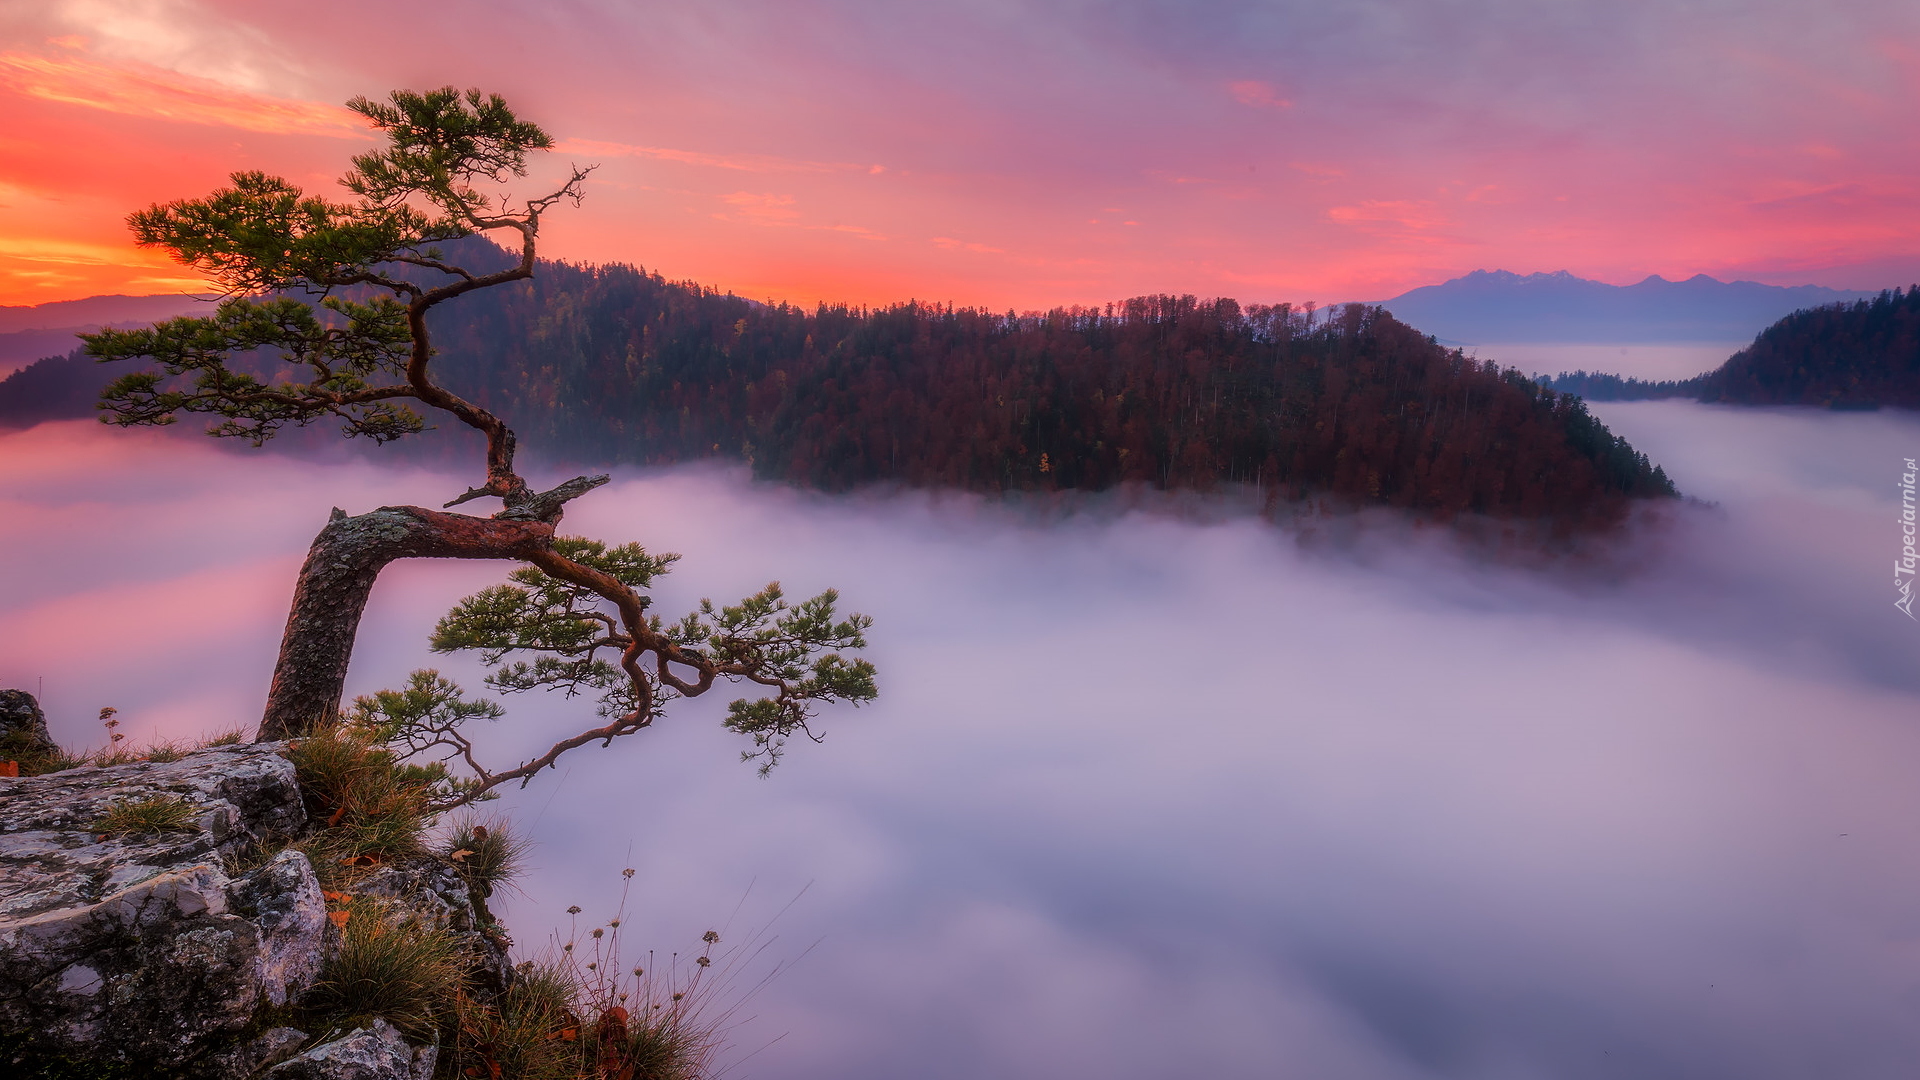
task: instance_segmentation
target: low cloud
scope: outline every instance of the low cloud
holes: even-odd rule
[[[760,963],[799,958],[743,1006],[734,1038],[756,1075],[790,1077],[1561,1077],[1884,1075],[1920,1053],[1910,1016],[1920,869],[1907,834],[1920,806],[1914,626],[1892,608],[1885,524],[1900,463],[1920,442],[1914,417],[1727,410],[1659,401],[1599,408],[1698,499],[1574,559],[1523,566],[1385,516],[1337,539],[1220,513],[1148,514],[1098,500],[1066,515],[924,492],[825,499],[707,467],[631,475],[575,505],[567,530],[686,554],[659,590],[659,611],[743,595],[778,577],[795,596],[837,585],[851,608],[873,614],[881,701],[825,717],[826,744],[797,746],[769,780],[756,779],[704,699],[612,750],[583,750],[506,803],[541,841],[524,893],[506,899],[508,925],[536,953],[571,903],[608,917],[631,865],[630,927],[662,956],[715,927],[728,947],[771,922]],[[0,437],[0,557],[35,569],[0,592],[0,677],[19,685],[45,674],[57,730],[82,742],[98,705],[117,704],[135,732],[185,734],[257,715],[294,565],[328,509],[443,501],[462,478],[355,463],[321,465],[70,423]],[[425,633],[453,599],[503,574],[476,563],[399,566],[376,589],[352,678],[361,693],[433,664],[478,687],[471,664],[425,653]],[[587,719],[578,702],[515,700],[488,742],[510,758]]]

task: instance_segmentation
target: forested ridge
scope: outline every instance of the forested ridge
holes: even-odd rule
[[[1887,290],[1871,298],[1804,309],[1781,318],[1716,369],[1685,380],[1652,382],[1582,371],[1561,374],[1544,382],[1549,388],[1595,400],[1639,400],[1682,397],[1706,402],[1747,405],[1809,405],[1843,409],[1885,406],[1920,408],[1920,285],[1903,290]]]
[[[1875,298],[1802,310],[1779,320],[1719,368],[1697,379],[1699,400],[1753,405],[1806,404],[1845,408],[1880,405],[1920,407],[1920,285],[1908,289],[1884,291]]]
[[[1379,309],[1353,305],[1319,312],[1180,296],[1142,297],[1102,308],[1014,314],[911,302],[880,309],[766,305],[622,265],[587,267],[547,263],[534,280],[464,300],[435,318],[448,386],[503,414],[532,451],[580,462],[662,464],[718,456],[745,458],[758,476],[834,492],[877,482],[989,492],[1105,489],[1128,482],[1178,490],[1252,484],[1268,502],[1324,495],[1352,504],[1386,504],[1445,516],[1470,513],[1599,524],[1619,517],[1630,498],[1673,495],[1666,475],[1592,417],[1578,399],[1444,348]],[[9,406],[0,384],[0,420]]]

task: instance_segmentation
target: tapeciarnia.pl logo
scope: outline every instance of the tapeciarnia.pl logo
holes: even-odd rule
[[[1915,459],[1904,459],[1904,471],[1901,477],[1901,502],[1902,555],[1895,563],[1895,584],[1898,595],[1894,605],[1911,619],[1920,620],[1913,612],[1913,588],[1916,571],[1916,474],[1920,472]]]

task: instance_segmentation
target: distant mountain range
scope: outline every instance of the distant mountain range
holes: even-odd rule
[[[1679,282],[1655,275],[1627,287],[1577,277],[1566,271],[1521,275],[1502,270],[1480,270],[1438,285],[1417,288],[1382,303],[1398,319],[1452,344],[1546,343],[1743,342],[1793,311],[1869,297],[1872,293],[1811,286],[1781,287],[1747,281],[1723,282],[1703,274]]]
[[[195,311],[204,311],[209,305],[201,298],[189,295],[171,294],[142,296],[110,295],[27,306],[0,306],[0,374],[44,357],[65,354],[78,346],[75,334],[108,326],[119,328],[140,326]]]

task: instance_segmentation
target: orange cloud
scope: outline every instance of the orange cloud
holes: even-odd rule
[[[162,256],[134,249],[131,245],[112,245],[75,240],[0,236],[0,303],[30,303],[100,292],[127,291],[138,293],[171,292],[205,288],[205,281],[187,275]]]
[[[270,97],[236,90],[216,82],[142,64],[113,65],[79,58],[56,58],[11,53],[0,55],[0,85],[26,96],[130,116],[227,127],[270,134],[299,134],[351,138],[366,137],[368,130],[365,120],[345,108],[321,103]]]

